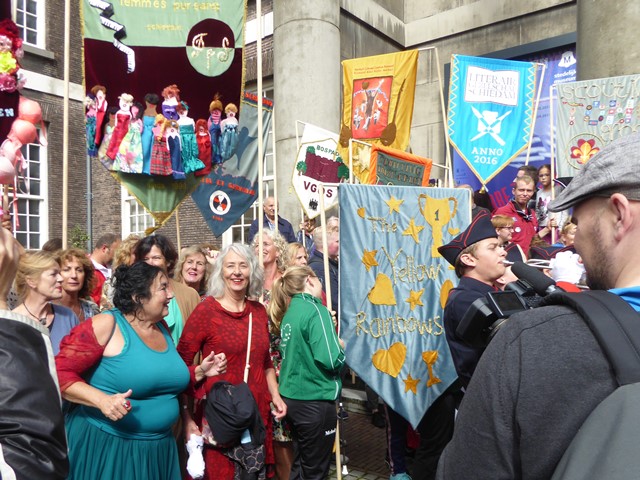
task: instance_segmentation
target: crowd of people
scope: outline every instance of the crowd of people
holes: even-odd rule
[[[290,243],[267,222],[261,239],[257,234],[251,245],[233,244],[216,253],[201,245],[185,247],[180,253],[166,236],[156,234],[145,237],[131,236],[122,240],[109,233],[98,238],[91,253],[77,248],[62,249],[61,242],[49,242],[48,249],[4,256],[16,265],[15,281],[1,284],[2,306],[12,308],[6,318],[21,317],[42,336],[44,332],[55,361],[59,390],[51,399],[52,415],[44,435],[51,434],[51,478],[229,479],[234,478],[326,478],[335,437],[336,407],[344,361],[344,345],[338,338],[331,312],[327,308],[322,283],[307,265],[309,251],[292,236]],[[245,384],[250,393],[237,399],[255,405],[254,425],[262,426],[263,432],[246,426],[244,418],[225,414],[222,422],[208,411],[229,406],[215,392]],[[271,197],[264,203],[265,214],[276,211]],[[195,436],[197,446],[186,459],[184,444],[191,445]],[[322,391],[317,390],[316,376],[327,384]],[[3,222],[3,236],[9,235],[10,222]],[[231,427],[238,429],[238,438],[227,436]],[[298,334],[281,336],[281,328]],[[4,239],[3,248],[16,242]],[[47,363],[46,351],[41,362]]]
[[[336,408],[345,368],[345,345],[339,337],[333,312],[338,303],[339,221],[334,217],[321,227],[305,218],[296,237],[291,224],[278,215],[273,198],[264,203],[265,223],[261,238],[257,229],[249,245],[234,243],[215,253],[203,246],[186,247],[179,253],[168,238],[156,234],[142,238],[101,236],[90,253],[76,248],[22,252],[3,222],[0,246],[0,312],[7,325],[0,333],[14,363],[3,376],[7,391],[37,390],[22,428],[9,443],[0,438],[0,474],[18,471],[30,478],[135,478],[178,479],[285,478],[326,479],[335,442]],[[635,247],[640,215],[640,176],[631,164],[640,136],[631,135],[613,143],[587,164],[565,188],[550,193],[550,168],[524,169],[514,181],[512,201],[494,210],[475,202],[471,225],[438,250],[459,276],[459,284],[449,292],[442,321],[458,379],[428,409],[418,428],[419,442],[412,468],[405,463],[407,422],[387,406],[376,404],[385,417],[391,479],[551,478],[560,458],[585,419],[618,385],[607,359],[580,314],[566,307],[548,306],[514,315],[487,344],[472,343],[458,328],[473,302],[518,280],[508,266],[528,259],[558,280],[592,289],[609,289],[639,311]],[[25,410],[6,408],[18,419]],[[37,374],[17,376],[35,367]]]

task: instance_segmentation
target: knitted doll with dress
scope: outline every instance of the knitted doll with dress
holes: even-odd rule
[[[220,122],[221,134],[219,143],[222,160],[225,161],[233,155],[237,146],[238,140],[238,121],[236,117],[238,110],[234,103],[228,103],[225,109],[226,118]]]
[[[153,175],[168,176],[172,174],[172,169],[170,152],[166,140],[166,125],[170,123],[161,113],[156,116],[156,124],[153,129],[154,137],[154,143],[152,149],[150,164],[150,174]]]
[[[98,150],[98,158],[105,168],[111,170],[114,161],[107,156],[107,150],[110,143],[111,137],[115,128],[116,114],[119,108],[113,107],[109,107],[107,110],[107,120],[103,127],[101,134],[102,141]]]
[[[143,165],[143,154],[141,136],[143,125],[142,117],[143,115],[143,105],[135,101],[131,108],[132,119],[129,124],[129,130],[121,142],[114,164],[114,171],[116,168],[116,164],[118,164],[121,172],[128,173],[142,173]]]
[[[192,173],[205,167],[198,157],[198,147],[195,134],[195,121],[190,117],[188,117],[189,106],[183,100],[177,107],[179,131],[181,142],[181,157],[185,174]]]
[[[162,103],[162,113],[167,119],[172,120],[178,120],[179,117],[176,110],[177,106],[181,100],[179,95],[180,91],[177,85],[173,84],[164,88],[162,92],[162,96],[164,99]]]
[[[149,93],[145,95],[144,99],[146,107],[143,113],[143,128],[141,137],[143,153],[143,168],[142,172],[146,174],[150,174],[150,166],[151,154],[154,141],[154,136],[153,129],[156,122],[157,106],[160,102],[159,96],[154,93]]]
[[[129,124],[132,116],[130,111],[133,101],[133,96],[124,92],[119,98],[119,104],[120,108],[116,114],[115,127],[111,136],[109,145],[107,151],[107,155],[111,160],[115,160],[120,144],[127,133],[129,129]]]
[[[216,165],[222,163],[222,158],[220,154],[219,144],[221,133],[221,129],[220,125],[222,114],[223,106],[218,93],[216,93],[213,100],[210,104],[209,108],[210,114],[207,124],[210,136],[212,148],[211,164]]]
[[[96,157],[98,148],[95,142],[96,140],[96,115],[97,111],[96,106],[95,96],[90,94],[85,97],[84,104],[86,109],[85,120],[86,138],[87,152],[90,157]]]
[[[204,168],[195,172],[195,176],[204,176],[209,174],[211,170],[212,142],[208,128],[207,121],[203,119],[198,119],[195,124],[196,132],[196,140],[198,147],[198,158],[202,161],[205,166]]]
[[[181,149],[181,142],[179,132],[179,124],[175,121],[172,120],[165,124],[165,130],[167,147],[169,151],[171,159],[172,175],[174,180],[182,180],[186,178],[182,162]]]
[[[92,87],[91,92],[95,99],[96,105],[96,120],[95,143],[97,145],[102,145],[102,136],[104,132],[105,117],[108,107],[108,103],[106,99],[107,88],[101,85],[96,85]]]

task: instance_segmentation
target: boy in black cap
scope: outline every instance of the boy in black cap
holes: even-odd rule
[[[459,378],[463,386],[467,385],[483,350],[469,345],[456,334],[457,327],[470,305],[477,299],[485,296],[487,292],[495,291],[494,282],[505,274],[505,266],[504,261],[506,254],[488,213],[482,211],[466,229],[449,243],[438,248],[439,253],[453,266],[460,281],[458,286],[450,291],[444,310],[444,325],[446,337]]]

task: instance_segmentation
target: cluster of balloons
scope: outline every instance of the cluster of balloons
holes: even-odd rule
[[[24,160],[21,151],[23,145],[35,142],[38,137],[36,125],[42,125],[42,112],[39,104],[20,95],[18,107],[18,113],[13,122],[6,139],[0,138],[0,184],[10,184],[14,182],[17,170],[22,168]],[[9,19],[0,20],[0,92],[8,95],[15,94],[25,85],[24,77],[20,69],[19,60],[23,57],[22,40],[19,36],[19,31],[14,22]]]

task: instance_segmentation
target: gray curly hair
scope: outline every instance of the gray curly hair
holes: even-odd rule
[[[258,264],[258,260],[252,249],[248,245],[239,243],[234,243],[222,249],[215,261],[213,267],[209,280],[208,289],[207,294],[215,298],[219,298],[223,296],[225,292],[225,285],[222,272],[225,259],[230,252],[236,253],[247,261],[250,270],[248,288],[247,286],[246,297],[257,298],[261,295],[264,281],[264,276],[262,267]]]

